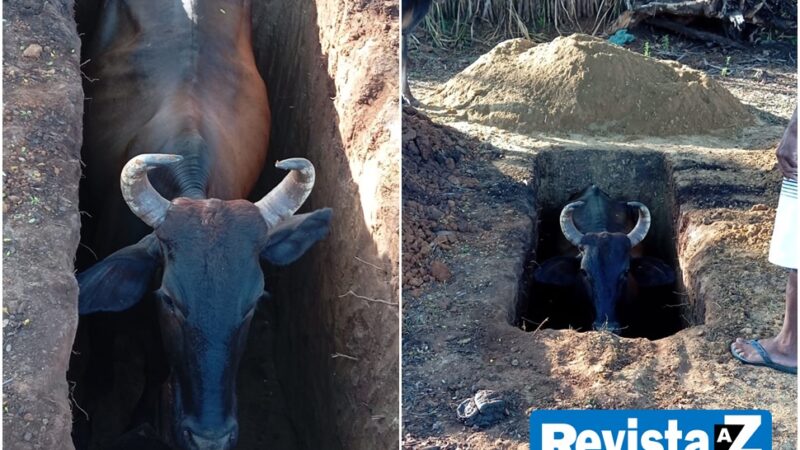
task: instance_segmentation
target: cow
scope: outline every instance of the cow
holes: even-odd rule
[[[429,10],[432,0],[402,0],[402,40],[401,73],[402,95],[403,102],[416,107],[419,103],[412,94],[408,82],[407,75],[408,53],[408,37],[425,16]]]
[[[81,208],[87,213],[81,240],[102,260],[79,269],[79,315],[124,312],[143,302],[143,298],[155,299],[155,309],[169,370],[162,392],[159,431],[170,445],[182,449],[224,450],[236,446],[238,433],[235,377],[255,308],[266,292],[262,264],[288,265],[328,234],[332,213],[329,207],[303,214],[295,214],[311,193],[315,179],[315,168],[306,158],[292,158],[277,162],[276,167],[289,172],[277,186],[257,202],[244,200],[254,188],[266,161],[270,116],[266,87],[256,67],[251,40],[250,0],[105,0],[85,51],[86,97],[83,157],[85,166]]]
[[[651,222],[650,210],[642,203],[614,201],[596,185],[591,185],[572,198],[561,210],[559,222],[563,235],[572,247],[577,249],[577,255],[563,255],[546,260],[534,271],[534,281],[545,284],[575,288],[579,297],[587,300],[591,307],[593,319],[592,326],[595,330],[605,329],[618,334],[626,325],[620,319],[622,306],[634,301],[638,289],[672,284],[675,280],[675,271],[661,260],[643,255],[640,244],[648,233]]]

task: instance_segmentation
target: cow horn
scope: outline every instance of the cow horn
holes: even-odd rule
[[[292,171],[276,187],[255,204],[258,208],[268,227],[274,226],[282,220],[292,216],[302,205],[310,194],[313,188],[315,180],[315,172],[313,164],[305,158],[292,158],[276,162],[276,168]]]
[[[151,184],[147,176],[147,171],[152,168],[176,163],[182,160],[182,156],[167,154],[141,154],[131,159],[123,168],[120,179],[122,195],[131,211],[149,226],[156,229],[163,221],[171,202],[162,197]]]
[[[562,232],[567,240],[575,246],[579,246],[583,238],[584,234],[579,231],[575,225],[573,219],[573,210],[577,207],[581,206],[585,203],[582,201],[578,201],[567,204],[562,210],[560,217],[560,224]]]
[[[639,214],[638,220],[636,226],[628,234],[628,238],[630,239],[632,247],[637,245],[644,239],[648,232],[651,224],[651,216],[648,208],[644,204],[637,202],[628,202],[627,204],[632,207],[638,208]]]

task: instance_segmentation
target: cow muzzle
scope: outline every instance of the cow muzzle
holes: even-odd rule
[[[238,424],[236,420],[231,417],[218,427],[212,428],[200,426],[198,422],[191,418],[186,418],[182,423],[183,440],[184,440],[188,449],[195,450],[230,450],[234,448],[238,439]]]

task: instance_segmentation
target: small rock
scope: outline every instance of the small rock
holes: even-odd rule
[[[28,412],[29,413],[25,413],[23,417],[25,421],[29,421],[27,422],[33,421],[34,417],[32,413]]]
[[[744,335],[751,335],[753,332],[752,328],[747,327],[740,330],[740,332]]]
[[[449,280],[452,276],[450,269],[443,263],[439,261],[435,261],[431,263],[430,269],[431,273],[436,280],[440,282],[445,282]]]
[[[28,432],[26,433],[25,433],[23,437],[25,441],[30,441],[32,438],[33,437],[32,433]]]
[[[518,359],[514,359],[511,361],[511,365],[514,366],[518,366],[519,364],[519,363]]]
[[[766,211],[770,208],[767,205],[763,204],[756,204],[752,206],[750,210],[753,211]]]
[[[410,141],[416,138],[417,134],[416,130],[415,130],[411,128],[408,128],[403,130],[402,137],[403,144],[405,144]]]
[[[23,56],[30,58],[38,59],[41,55],[43,48],[38,44],[30,44],[23,52]]]
[[[444,213],[437,208],[431,205],[428,209],[427,214],[429,219],[436,221],[440,219],[444,216]]]
[[[451,158],[446,158],[445,161],[445,165],[447,168],[447,169],[451,171],[455,169],[455,161]]]
[[[9,343],[5,348],[6,352],[10,352],[11,350],[11,346]]]
[[[435,243],[439,244],[456,243],[456,236],[454,232],[450,231],[441,231],[436,233],[436,237],[434,241]]]
[[[480,186],[480,182],[478,179],[470,177],[465,177],[461,179],[461,183],[463,186],[470,187],[476,187]]]

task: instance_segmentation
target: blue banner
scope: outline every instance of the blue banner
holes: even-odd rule
[[[762,410],[541,410],[532,412],[530,419],[531,450],[772,450],[772,420],[769,412]]]

